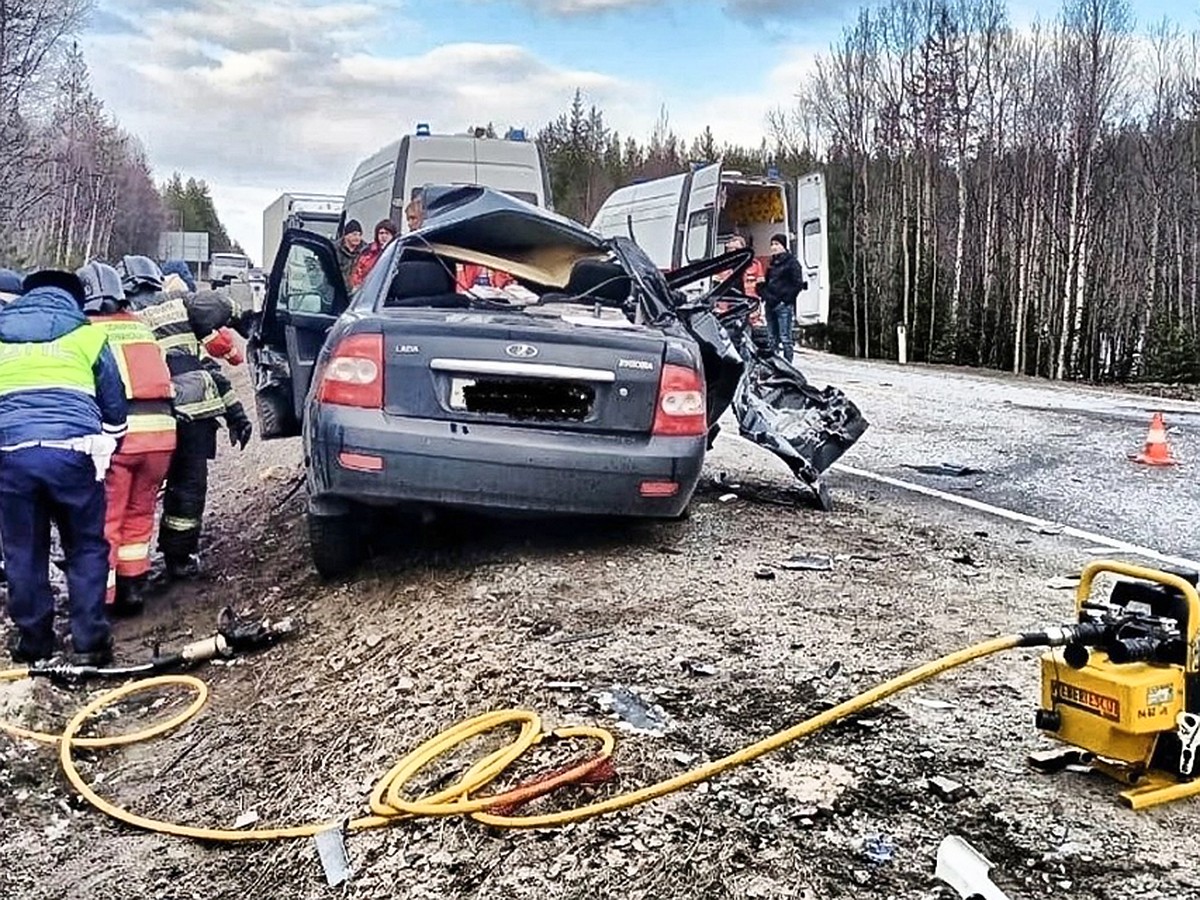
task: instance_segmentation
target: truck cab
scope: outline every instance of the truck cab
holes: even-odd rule
[[[804,269],[807,285],[797,300],[797,325],[803,326],[827,323],[829,310],[827,202],[823,174],[813,173],[801,177],[793,190],[780,179],[746,176],[716,163],[695,168],[690,172],[629,185],[613,192],[597,212],[590,227],[606,237],[631,237],[663,271],[671,271],[721,255],[727,240],[735,234],[743,236],[765,268],[769,261],[770,236],[780,232],[789,234],[789,244]],[[709,280],[692,285],[689,292],[698,295],[710,288]]]

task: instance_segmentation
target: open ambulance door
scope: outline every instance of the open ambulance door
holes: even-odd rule
[[[829,238],[827,200],[823,173],[816,172],[800,177],[797,190],[797,230],[796,253],[805,274],[806,285],[797,298],[796,323],[800,327],[828,323],[830,299],[829,268]]]
[[[694,170],[687,188],[686,205],[681,204],[682,220],[679,225],[673,268],[680,268],[709,259],[714,255],[714,247],[719,211],[717,207],[721,183],[722,168],[719,162]]]

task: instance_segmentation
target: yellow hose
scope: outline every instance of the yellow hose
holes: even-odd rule
[[[514,764],[529,749],[548,737],[599,741],[601,757],[610,757],[616,747],[613,735],[605,729],[588,726],[566,727],[547,734],[536,713],[522,710],[501,710],[465,720],[417,747],[397,763],[376,785],[370,799],[371,814],[350,821],[351,831],[382,827],[410,817],[466,815],[489,826],[513,828],[540,828],[564,825],[631,807],[702,782],[809,735],[845,717],[853,715],[901,691],[973,661],[1021,646],[1021,636],[1011,635],[992,639],[947,655],[895,677],[843,703],[725,757],[645,788],[580,807],[541,815],[513,816],[488,813],[489,809],[503,804],[503,796],[474,796]],[[14,737],[58,746],[60,766],[76,791],[100,811],[129,825],[154,832],[210,841],[243,842],[305,837],[340,827],[339,821],[280,828],[233,830],[193,827],[141,816],[106,801],[89,786],[75,766],[75,748],[106,749],[156,738],[192,719],[204,706],[209,692],[203,682],[189,675],[170,675],[136,681],[99,695],[72,716],[60,735],[28,731],[0,721],[0,731]],[[135,695],[166,687],[184,687],[196,693],[193,702],[182,712],[149,729],[108,738],[83,739],[76,736],[86,722],[110,706]],[[401,796],[406,785],[424,768],[470,739],[510,725],[520,726],[516,739],[475,763],[454,785],[427,797],[408,801]],[[0,683],[28,679],[27,668],[0,672]]]

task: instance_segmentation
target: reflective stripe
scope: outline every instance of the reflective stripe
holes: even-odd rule
[[[164,350],[181,349],[186,349],[195,354],[199,353],[199,344],[194,335],[190,333],[187,333],[165,336],[158,339],[158,343]]]
[[[232,390],[222,395],[221,399],[224,406],[229,407],[239,402],[238,398],[235,392]]]
[[[199,528],[201,524],[200,520],[181,517],[169,516],[164,516],[162,520],[162,526],[168,530],[177,531],[187,531]]]
[[[170,373],[165,360],[163,348],[159,345],[153,332],[145,323],[130,313],[116,313],[110,316],[97,317],[92,320],[94,325],[104,331],[108,337],[125,385],[127,400],[165,400],[171,397]]]
[[[141,543],[137,544],[130,544],[119,547],[117,551],[117,556],[118,560],[128,562],[141,560],[147,557],[150,552],[150,547],[148,543]]]
[[[139,434],[163,432],[174,432],[176,428],[176,417],[164,414],[133,414],[128,419],[128,433],[133,434]]]
[[[117,575],[116,570],[110,568],[108,573],[107,586],[110,589],[115,588],[117,581]]]

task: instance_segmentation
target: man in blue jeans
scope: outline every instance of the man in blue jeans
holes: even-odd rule
[[[772,237],[770,244],[771,257],[765,280],[760,283],[759,295],[763,302],[768,333],[772,352],[783,357],[790,363],[793,359],[793,337],[796,301],[805,284],[803,270],[798,260],[788,249],[788,237],[784,234],[777,234]]]
[[[83,313],[84,288],[74,273],[43,270],[25,278],[23,295],[0,308],[0,532],[5,550],[9,615],[15,627],[8,647],[15,663],[33,663],[55,654],[54,601],[49,579],[50,523],[57,523],[66,559],[72,642],[78,664],[103,665],[112,659],[112,641],[104,607],[110,554],[104,534],[105,512],[104,473],[126,427],[125,387],[104,333],[89,323]]]

